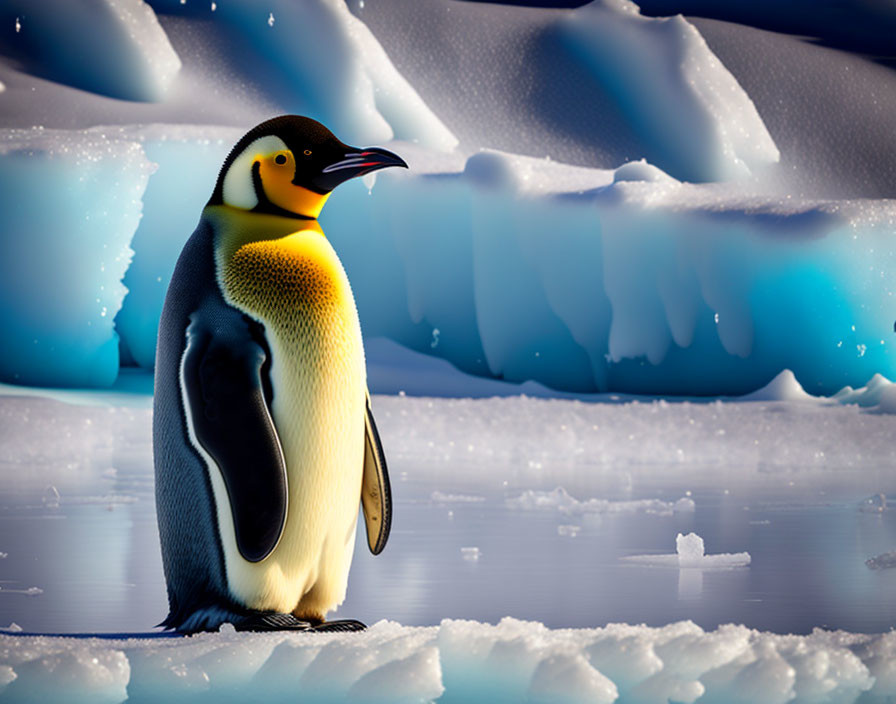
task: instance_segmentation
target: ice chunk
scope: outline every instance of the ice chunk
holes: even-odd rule
[[[596,78],[615,99],[647,146],[649,160],[677,178],[689,181],[713,181],[746,176],[753,170],[777,162],[780,155],[753,103],[734,78],[711,51],[697,29],[681,16],[657,19],[642,16],[637,6],[628,0],[595,0],[589,4],[571,13],[562,24],[567,39],[582,57]]]
[[[96,0],[92,2],[72,2],[68,0],[47,0],[37,3],[26,0],[6,0],[0,7],[0,22],[4,28],[11,28],[15,19],[16,32],[5,30],[6,48],[23,60],[30,71],[76,87],[127,100],[160,101],[179,72],[181,63],[151,8],[141,0]]]
[[[118,340],[112,324],[125,292],[120,281],[132,257],[129,244],[140,218],[143,194],[152,167],[140,146],[132,141],[112,139],[101,133],[36,129],[0,131],[0,216],[5,235],[0,242],[0,260],[6,264],[0,286],[0,315],[4,328],[4,343],[0,349],[0,379],[19,383],[68,386],[104,386],[113,383],[119,371]]]
[[[557,525],[557,531],[558,535],[568,537],[576,537],[581,530],[581,526],[573,525],[567,525]]]
[[[896,552],[886,552],[871,558],[865,561],[866,566],[870,569],[876,570],[892,568],[896,567]]]
[[[748,552],[736,553],[725,553],[705,555],[704,550],[704,541],[700,536],[692,532],[686,535],[679,533],[676,538],[676,554],[635,555],[619,558],[627,562],[642,564],[651,566],[707,569],[726,569],[749,566],[751,562],[751,556]]]
[[[45,490],[42,499],[44,506],[51,509],[58,508],[60,501],[60,495],[56,487],[50,484]]]
[[[66,700],[75,704],[102,703],[116,704],[128,698],[127,687],[130,676],[130,666],[126,654],[119,649],[85,647],[82,642],[62,639],[42,639],[35,649],[17,653],[12,664],[7,658],[7,666],[11,666],[15,676],[3,691],[4,696],[13,701],[45,702]]]
[[[622,500],[612,500],[593,498],[582,501],[575,499],[561,486],[549,492],[538,490],[527,490],[517,497],[505,499],[505,504],[511,508],[527,510],[553,509],[567,515],[577,515],[598,513],[628,513],[641,512],[661,514],[671,514],[675,512],[693,512],[696,506],[691,498],[683,497],[675,502],[668,502],[658,499]]]
[[[882,493],[878,493],[868,497],[859,503],[859,511],[867,513],[881,513],[887,510],[887,500],[886,495]]]
[[[437,503],[480,503],[485,501],[485,497],[476,495],[460,494],[449,494],[438,491],[434,491],[431,495],[431,500]]]
[[[690,533],[686,535],[679,533],[676,538],[676,550],[680,567],[699,567],[704,558],[705,547],[703,539],[695,533]]]
[[[461,553],[464,560],[470,562],[474,562],[478,561],[481,556],[481,552],[479,548],[474,546],[474,547],[461,547]]]

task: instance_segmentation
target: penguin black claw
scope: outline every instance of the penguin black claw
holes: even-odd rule
[[[324,622],[316,626],[313,626],[310,630],[316,632],[357,632],[366,630],[367,626],[363,623],[359,621],[351,619],[344,619],[342,620],[337,620]]]
[[[294,631],[306,631],[313,630],[311,623],[297,618],[291,614],[283,613],[261,613],[249,615],[234,626],[237,631],[248,632],[260,632],[289,630]]]

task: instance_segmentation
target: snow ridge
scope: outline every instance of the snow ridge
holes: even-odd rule
[[[778,635],[729,624],[708,633],[688,620],[657,628],[617,623],[594,629],[550,630],[541,624],[504,618],[495,626],[480,622],[445,620],[437,627],[407,627],[383,620],[361,634],[238,634],[230,630],[180,639],[79,639],[45,636],[0,635],[0,693],[15,700],[37,697],[44,702],[111,702],[129,701],[206,702],[224,695],[227,701],[239,701],[240,696],[266,701],[429,702],[525,701],[530,702],[716,702],[741,703],[828,702],[881,701],[896,694],[896,634],[858,635],[818,630],[807,636]]]

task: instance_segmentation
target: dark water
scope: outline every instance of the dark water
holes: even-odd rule
[[[410,625],[432,625],[447,617],[494,622],[505,616],[540,621],[551,627],[596,627],[612,621],[661,625],[688,618],[707,629],[730,622],[782,633],[806,633],[817,627],[863,632],[885,631],[896,625],[896,569],[872,571],[863,564],[867,558],[896,549],[896,509],[866,514],[856,508],[861,495],[799,495],[695,494],[696,512],[667,515],[629,513],[568,516],[554,510],[523,511],[506,507],[503,498],[521,493],[509,488],[476,503],[436,503],[429,498],[433,487],[395,482],[395,523],[388,549],[379,557],[370,556],[360,535],[346,601],[338,614],[373,622],[384,618]],[[142,494],[134,504],[63,504],[57,508],[0,499],[0,566],[0,626],[15,622],[27,631],[55,633],[66,632],[141,631],[151,629],[167,612],[152,497]],[[618,559],[629,554],[674,553],[676,533],[692,531],[704,537],[707,553],[748,551],[753,557],[750,568],[705,571],[635,565]],[[654,487],[651,493],[624,497],[676,500],[682,493]],[[563,524],[581,527],[575,538],[557,532]],[[479,559],[470,559],[461,548],[479,548]],[[40,594],[23,593],[34,586]]]

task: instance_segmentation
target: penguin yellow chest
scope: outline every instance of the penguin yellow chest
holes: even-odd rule
[[[229,587],[234,597],[250,608],[286,612],[296,611],[320,617],[343,601],[353,549],[363,467],[366,374],[360,326],[348,279],[332,247],[319,229],[309,229],[280,236],[244,242],[232,241],[219,251],[219,280],[227,301],[263,324],[271,354],[272,416],[282,445],[287,468],[288,498],[286,522],[281,539],[272,553],[259,563],[249,563],[237,553],[231,527],[221,525]]]

